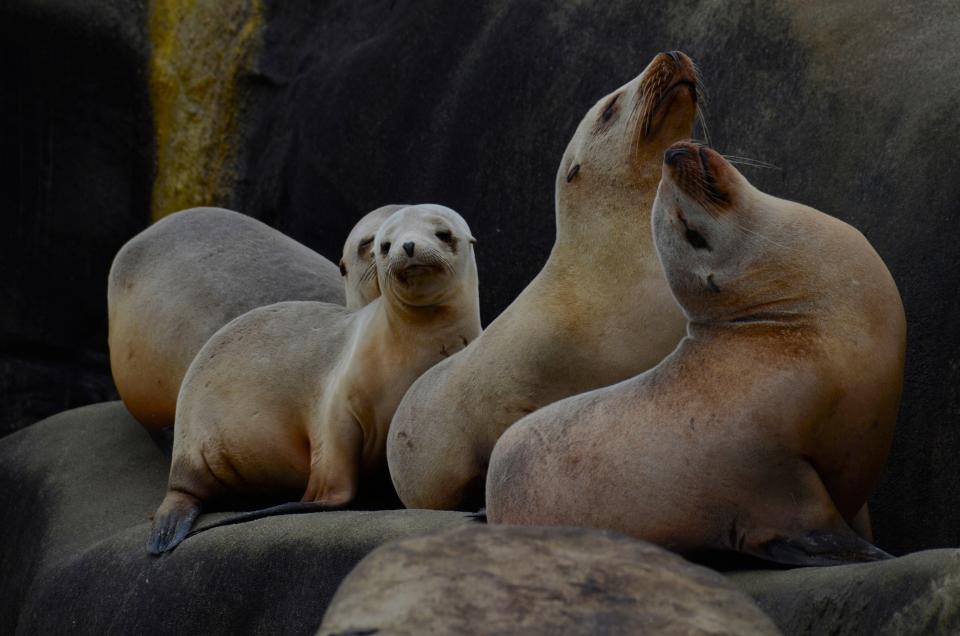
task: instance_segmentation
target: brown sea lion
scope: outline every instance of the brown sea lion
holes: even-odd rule
[[[679,551],[732,550],[787,564],[822,565],[881,558],[888,556],[853,533],[849,527],[875,485],[890,448],[901,390],[905,349],[905,316],[896,284],[881,259],[860,232],[832,216],[758,191],[718,153],[694,143],[679,143],[665,153],[662,183],[651,215],[656,246],[672,290],[689,320],[688,334],[673,353],[653,369],[621,383],[562,400],[521,420],[500,439],[491,458],[487,487],[487,513],[492,523],[608,527]]]
[[[658,54],[643,73],[597,102],[582,119],[562,158],[556,178],[556,242],[543,269],[512,304],[466,350],[429,370],[413,385],[396,412],[388,441],[388,459],[394,486],[406,507],[475,509],[483,503],[483,484],[489,453],[504,430],[525,415],[558,399],[630,377],[656,364],[674,348],[684,333],[685,321],[669,290],[652,243],[648,215],[659,182],[660,158],[669,144],[689,136],[697,110],[698,75],[692,62],[680,52]]]
[[[319,302],[284,302],[256,309],[228,323],[205,344],[187,371],[178,401],[173,453],[167,494],[156,513],[148,548],[154,555],[171,549],[185,537],[204,502],[229,495],[243,497],[305,489],[302,500],[336,508],[351,502],[372,477],[385,473],[384,445],[392,415],[404,392],[421,373],[440,360],[461,349],[480,332],[477,273],[470,230],[460,215],[446,207],[431,204],[406,207],[389,217],[376,233],[377,267],[381,296],[357,311]]]
[[[229,210],[217,208],[194,208],[167,216],[128,241],[114,258],[108,281],[109,346],[112,375],[125,406],[149,431],[158,432],[173,425],[177,394],[190,362],[211,335],[232,319],[256,307],[286,300],[310,300],[344,304],[344,284],[333,262],[254,218]],[[348,289],[351,284],[376,289],[376,283],[366,280],[348,281],[347,299],[359,308],[372,292]],[[375,231],[372,221],[383,216],[389,206],[372,212],[362,220],[365,233]]]

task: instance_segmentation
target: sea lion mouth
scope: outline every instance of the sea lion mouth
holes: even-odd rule
[[[649,115],[644,123],[645,135],[648,139],[653,137],[663,125],[671,108],[682,91],[687,91],[695,108],[698,106],[698,94],[697,83],[692,80],[683,78],[673,83],[655,99]]]
[[[647,139],[651,138],[662,128],[679,96],[684,94],[688,95],[696,112],[696,116],[702,119],[701,103],[704,91],[699,72],[691,59],[681,52],[676,51],[668,53],[661,53],[657,58],[659,62],[646,73],[640,88],[642,97],[638,102],[641,113],[639,133]]]
[[[425,263],[419,262],[391,268],[391,275],[401,283],[405,285],[420,279],[437,275],[448,269],[439,263]]]

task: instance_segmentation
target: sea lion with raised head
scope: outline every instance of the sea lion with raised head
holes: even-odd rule
[[[234,318],[254,308],[286,300],[310,300],[344,304],[344,283],[332,261],[252,217],[221,208],[193,208],[169,215],[135,236],[122,247],[113,261],[108,280],[109,349],[112,374],[122,400],[132,415],[153,433],[173,425],[177,397],[184,374],[197,352],[214,332]],[[347,306],[359,307],[376,295],[376,282],[347,280]],[[386,218],[387,205],[362,218],[363,234],[375,232],[375,220]]]
[[[905,349],[905,317],[897,286],[880,257],[858,231],[833,216],[759,192],[717,152],[693,143],[679,143],[665,153],[662,182],[651,214],[656,246],[672,290],[689,320],[688,334],[672,354],[653,369],[618,384],[565,399],[524,418],[503,435],[492,454],[487,485],[487,515],[492,523],[608,527],[680,551],[733,550],[785,564],[824,565],[888,557],[849,529],[875,485],[890,448],[901,390]]]
[[[205,344],[189,368],[178,400],[173,455],[166,497],[155,514],[148,550],[155,554],[170,550],[186,536],[203,503],[223,496],[251,496],[295,490],[304,491],[302,500],[330,507],[344,506],[379,477],[386,483],[384,448],[391,417],[404,392],[424,370],[463,347],[480,333],[478,287],[472,235],[465,221],[454,211],[438,205],[418,205],[398,210],[381,225],[375,238],[380,297],[355,312],[326,302],[284,302],[256,309],[228,323]]]
[[[630,377],[656,364],[674,348],[684,333],[685,319],[673,298],[656,257],[650,234],[649,213],[659,179],[660,156],[671,143],[689,137],[697,110],[699,79],[693,63],[682,53],[659,54],[640,75],[597,102],[582,119],[561,160],[556,179],[556,242],[543,269],[518,297],[467,349],[426,372],[410,389],[396,412],[388,441],[388,460],[394,485],[405,506],[416,508],[476,509],[483,503],[483,486],[489,453],[502,432],[521,417],[558,399]]]

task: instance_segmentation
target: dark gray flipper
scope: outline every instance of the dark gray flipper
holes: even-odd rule
[[[175,492],[169,492],[155,515],[147,547],[149,554],[160,555],[173,549],[188,536],[189,531],[200,512],[201,506],[200,501],[191,496]]]
[[[767,542],[761,548],[764,553],[763,557],[778,563],[800,566],[826,566],[870,562],[895,558],[848,530],[833,531],[816,530],[794,537],[780,537]]]
[[[479,523],[488,523],[487,516],[485,507],[481,508],[475,512],[467,513],[465,517]]]
[[[289,502],[269,507],[240,513],[194,530],[185,536],[187,538],[214,528],[244,523],[267,517],[339,510],[343,508],[327,506],[314,502]]]

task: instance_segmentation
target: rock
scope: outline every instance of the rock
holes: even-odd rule
[[[664,549],[611,532],[584,529],[494,526],[465,526],[425,536],[394,541],[373,551],[350,574],[336,593],[317,635],[323,636],[354,634],[599,634],[778,634],[776,627],[747,597],[731,588],[721,575],[690,563]]]
[[[106,356],[106,275],[114,253],[130,237],[149,223],[154,145],[145,70],[151,46],[142,26],[146,19],[146,3],[121,0],[55,0],[31,2],[0,2],[0,58],[6,59],[0,113],[4,151],[0,160],[0,189],[5,197],[0,227],[0,436],[72,406],[108,399],[113,393]]]
[[[168,464],[161,451],[118,401],[85,407],[54,416],[0,440],[0,634],[41,634],[308,633],[315,630],[331,597],[344,577],[372,548],[392,539],[421,534],[472,522],[461,513],[413,511],[344,511],[282,516],[213,529],[190,538],[168,556],[155,558],[145,552],[151,514],[165,493]],[[201,516],[202,527],[231,513],[221,512]]]
[[[787,636],[830,634],[834,636],[874,635],[891,636],[915,634],[948,636],[960,633],[960,550],[929,550],[882,562],[825,568],[805,568],[783,571],[748,571],[728,574],[730,581],[753,598]]]

